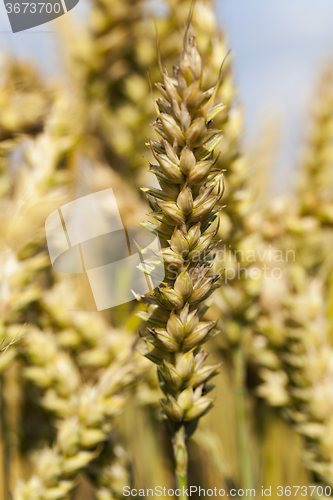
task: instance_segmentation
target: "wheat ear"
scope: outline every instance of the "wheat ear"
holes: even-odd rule
[[[207,355],[200,346],[216,333],[216,321],[200,321],[206,309],[205,301],[218,286],[217,282],[219,275],[210,275],[213,259],[210,254],[216,244],[214,240],[218,228],[211,229],[220,209],[217,205],[223,194],[223,174],[215,165],[214,150],[221,137],[221,131],[213,129],[212,120],[223,108],[222,104],[213,105],[221,77],[221,72],[216,86],[206,91],[202,91],[202,61],[197,49],[195,37],[186,37],[183,50],[173,77],[162,71],[163,83],[156,84],[164,99],[156,100],[156,110],[158,117],[153,126],[159,139],[148,143],[157,164],[150,165],[150,170],[157,178],[161,189],[144,188],[153,211],[151,215],[158,223],[145,222],[143,226],[157,233],[165,243],[162,252],[166,270],[164,283],[151,296],[138,298],[149,304],[147,314],[143,315],[150,325],[148,329],[150,336],[145,337],[144,355],[158,365],[159,382],[165,397],[161,402],[164,417],[173,442],[178,487],[185,487],[187,482],[187,455],[185,439],[194,432],[199,419],[213,406],[213,398],[206,396],[212,387],[207,383],[217,372],[219,365],[203,366]]]
[[[333,66],[329,65],[321,77],[318,90],[313,99],[312,110],[312,120],[310,133],[308,138],[306,150],[301,167],[301,175],[300,197],[302,204],[302,213],[305,215],[311,215],[315,214],[324,224],[332,223],[333,219],[332,197],[333,177],[332,169],[333,151],[332,145],[333,125]]]
[[[67,496],[75,487],[77,474],[86,468],[93,460],[99,456],[112,428],[113,418],[121,412],[128,399],[129,394],[128,390],[142,374],[141,366],[133,359],[117,359],[109,369],[104,370],[96,384],[83,386],[77,395],[73,394],[67,402],[67,414],[64,420],[59,421],[59,427],[55,444],[52,448],[46,448],[40,453],[34,474],[27,483],[19,482],[14,494],[14,500],[59,500]]]

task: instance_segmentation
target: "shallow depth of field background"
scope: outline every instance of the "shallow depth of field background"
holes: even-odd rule
[[[287,265],[284,269],[292,284],[285,287],[274,281],[263,291],[257,292],[255,283],[242,282],[227,298],[218,296],[212,310],[212,318],[227,322],[229,342],[211,343],[212,361],[223,360],[221,374],[215,381],[216,408],[201,422],[195,438],[189,443],[190,463],[190,483],[205,481],[205,487],[242,485],[244,469],[250,466],[257,499],[261,498],[259,488],[315,484],[331,484],[332,470],[328,472],[316,456],[315,446],[326,424],[325,401],[331,401],[333,384],[331,339],[310,343],[313,331],[324,335],[321,321],[329,308],[332,323],[332,259],[322,247],[332,242],[332,220],[320,211],[300,213],[302,204],[294,192],[308,137],[312,133],[311,110],[322,72],[333,57],[333,3],[329,0],[281,0],[275,3],[264,0],[219,0],[214,5],[218,25],[222,30],[232,51],[232,68],[238,93],[235,101],[243,106],[245,117],[240,142],[251,175],[236,171],[240,179],[261,192],[264,209],[255,213],[255,217],[241,220],[241,230],[251,235],[243,241],[245,251],[261,245],[281,245],[284,251],[296,247],[297,255],[295,269]],[[64,301],[71,300],[68,290],[80,296],[88,310],[91,300],[86,281],[75,277],[72,284],[49,293],[49,275],[35,281],[48,288],[46,295],[36,299],[37,306],[26,306],[25,289],[34,294],[32,277],[37,272],[33,265],[19,281],[19,289],[9,307],[11,315],[2,317],[4,324],[29,324],[38,316],[38,327],[42,333],[61,334],[60,346],[79,364],[84,383],[94,382],[122,348],[122,328],[131,333],[126,338],[129,346],[136,336],[139,323],[134,318],[135,303],[101,315],[101,324],[94,313],[85,312],[74,319],[66,316]],[[130,474],[136,487],[173,486],[173,465],[169,442],[159,419],[159,393],[153,371],[148,370],[143,381],[133,383],[135,396],[129,398],[123,412],[115,423],[105,456],[106,464],[114,458],[112,447],[117,450],[114,470],[106,477],[116,489]],[[47,376],[45,383],[38,381],[38,373],[32,371],[27,376],[32,383],[26,396],[35,402],[29,408],[20,406],[25,399],[20,377],[26,375],[20,363],[34,364],[43,351],[27,346],[24,341],[26,361],[19,360],[2,382],[6,425],[2,425],[2,440],[0,464],[0,500],[10,500],[5,492],[12,491],[19,478],[28,479],[34,470],[34,449],[52,443],[56,432],[49,414],[38,406],[46,388],[51,399],[53,387]],[[6,54],[16,61],[33,61],[49,85],[70,84],[64,51],[71,39],[65,29],[63,38],[56,32],[63,22],[68,26],[87,26],[91,7],[86,0],[81,0],[77,7],[62,19],[22,33],[12,34],[3,4],[0,5],[0,60]],[[83,161],[79,184],[97,191],[111,185],[119,196],[121,215],[131,223],[139,223],[147,208],[139,194],[141,183],[146,180],[142,146],[139,152],[124,149],[125,166],[127,153],[136,158],[122,179],[121,152],[117,151],[115,171],[103,148],[107,140],[98,135],[90,142],[91,129],[87,134],[92,159]],[[307,428],[302,429],[303,406],[290,407],[288,398],[302,398],[297,391],[300,375],[277,369],[275,363],[293,356],[303,360],[304,353],[298,345],[289,349],[289,333],[294,328],[310,332],[307,355],[319,351],[321,355],[305,358],[310,371],[325,379],[322,386],[316,379],[312,386],[309,373],[304,384],[312,398],[311,416],[315,415]],[[75,491],[70,498],[77,500],[118,500],[122,495],[107,492],[107,479],[93,476],[102,463],[98,462],[95,468],[81,474]],[[81,127],[70,114],[71,105],[60,100],[58,137],[75,123],[73,137]],[[240,372],[240,382],[234,372],[239,330],[246,340],[249,356]],[[14,240],[13,249],[23,261],[29,243],[29,223],[24,225],[24,245]],[[82,151],[76,152],[76,140],[59,148],[70,149],[68,164],[80,164]],[[90,112],[90,101],[79,89],[78,108],[83,118]],[[43,216],[32,213],[31,224],[39,238],[43,227]],[[242,457],[238,441],[243,428],[248,432],[246,457]],[[42,160],[37,173],[21,183],[27,187],[33,186],[43,170]],[[328,439],[324,464],[333,464],[333,444]],[[279,195],[290,195],[290,200],[283,208],[270,202]],[[32,200],[41,196],[40,206],[47,212],[47,197],[31,188]],[[262,320],[252,339],[252,314],[258,314]],[[163,33],[160,53],[168,53],[168,35]],[[151,0],[151,6],[158,16],[164,10],[159,1]],[[103,168],[91,168],[102,149]],[[12,163],[17,166],[23,152],[19,147]],[[228,244],[232,230],[226,224],[224,243]],[[112,330],[109,344],[103,337],[103,329]],[[44,192],[58,181],[51,174]],[[52,141],[43,148],[43,155],[53,151]],[[39,152],[37,141],[39,129],[31,140]],[[257,365],[270,367],[258,375]],[[237,195],[237,182],[232,186],[233,176],[229,185]],[[297,387],[284,381],[289,375]],[[273,339],[266,350],[265,337]],[[110,123],[116,135],[118,123]],[[321,288],[316,281],[317,275],[324,284]],[[79,340],[72,333],[80,330]],[[108,132],[104,122],[100,130]],[[58,172],[67,168],[62,163]],[[26,420],[22,428],[22,414]],[[286,394],[291,385],[291,396]],[[16,201],[20,205],[20,192]]]
[[[333,58],[333,32],[332,28],[333,6],[331,0],[282,0],[277,3],[263,0],[215,0],[215,9],[219,24],[224,29],[235,58],[234,65],[240,98],[246,109],[246,136],[251,146],[262,133],[262,127],[271,124],[279,135],[279,146],[276,159],[278,168],[274,178],[273,191],[280,194],[286,189],[290,189],[293,181],[293,163],[297,158],[299,145],[306,131],[304,124],[311,99],[317,73],[326,61]],[[53,22],[32,29],[27,33],[12,34],[4,5],[0,4],[0,50],[36,61],[44,75],[55,76],[62,74],[63,64]],[[79,19],[85,23],[89,12],[89,0],[81,0],[74,10],[67,14],[67,18]],[[150,2],[157,11],[161,9],[159,0]]]

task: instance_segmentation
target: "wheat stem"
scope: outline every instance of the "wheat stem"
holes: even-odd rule
[[[3,381],[1,376],[0,381],[0,418],[1,434],[3,450],[3,480],[4,478],[3,487],[3,494],[5,500],[10,500],[10,489],[9,485],[10,469],[10,454],[8,438],[7,424],[6,419],[6,415],[4,403],[3,390]]]
[[[236,393],[237,429],[238,427],[238,452],[240,461],[242,486],[245,489],[251,489],[253,484],[252,475],[248,433],[245,402],[246,400],[246,391],[245,370],[246,368],[244,351],[241,344],[235,352],[234,358]]]
[[[173,447],[175,462],[175,471],[177,484],[177,488],[181,490],[180,497],[181,499],[185,498],[184,491],[187,487],[187,475],[188,457],[186,443],[186,434],[185,427],[181,426],[175,434],[173,440]]]
[[[149,169],[157,178],[161,189],[143,188],[152,209],[150,216],[158,223],[144,222],[144,226],[158,234],[165,243],[161,253],[165,268],[165,276],[160,287],[149,296],[137,296],[138,300],[148,304],[148,314],[145,319],[150,323],[149,336],[144,337],[145,344],[144,355],[157,365],[160,386],[165,396],[161,403],[165,422],[174,444],[178,483],[184,486],[186,482],[187,457],[185,439],[193,433],[200,418],[212,408],[214,399],[208,396],[212,388],[210,380],[217,372],[220,365],[204,366],[207,355],[200,346],[216,334],[216,321],[204,322],[202,318],[209,305],[205,302],[218,286],[219,274],[210,274],[214,258],[211,253],[217,243],[215,239],[219,226],[214,224],[217,220],[220,209],[219,203],[224,191],[223,174],[216,164],[214,150],[221,138],[221,131],[213,126],[214,119],[224,108],[223,104],[215,104],[215,99],[221,80],[222,71],[215,86],[205,91],[202,88],[203,69],[195,38],[186,33],[183,50],[173,77],[161,69],[164,84],[156,84],[163,97],[157,100],[155,106],[157,117],[154,126],[158,141],[148,141],[155,162]],[[150,267],[154,270],[154,261]]]

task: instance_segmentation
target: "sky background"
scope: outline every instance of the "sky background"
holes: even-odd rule
[[[291,187],[302,142],[306,133],[311,99],[318,81],[318,75],[328,60],[333,60],[333,0],[218,0],[216,4],[217,15],[228,36],[230,46],[234,53],[234,65],[237,82],[240,88],[240,98],[245,103],[247,140],[252,143],[256,141],[262,131],[262,126],[270,120],[278,127],[280,140],[279,155],[275,166],[277,171],[274,177],[273,191],[280,192]]]
[[[236,79],[240,89],[240,99],[244,103],[246,112],[246,143],[257,143],[264,123],[269,123],[280,128],[280,145],[273,185],[274,191],[280,192],[291,187],[300,147],[301,141],[305,134],[305,126],[309,112],[309,103],[318,78],[318,73],[328,59],[333,59],[333,0],[217,0],[215,4],[218,20],[228,36],[230,48],[233,50]],[[3,2],[0,6],[0,52],[9,51],[24,57],[36,59],[47,76],[59,74],[61,66],[53,22],[22,33],[12,34]],[[86,4],[81,0],[78,6],[66,15],[85,16]]]

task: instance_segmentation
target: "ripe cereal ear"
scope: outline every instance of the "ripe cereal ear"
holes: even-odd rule
[[[215,186],[219,184],[221,173],[219,169],[214,168],[213,152],[216,144],[211,147],[209,160],[200,161],[201,150],[211,137],[211,121],[203,117],[202,106],[205,96],[202,86],[202,60],[197,48],[195,37],[187,37],[193,14],[194,2],[192,2],[184,37],[183,49],[173,78],[162,72],[164,83],[156,85],[162,95],[159,104],[162,109],[153,125],[160,141],[150,141],[149,145],[158,164],[154,166],[153,173],[159,178],[163,171],[163,181],[168,188],[168,201],[163,201],[164,192],[157,190],[148,194],[152,211],[151,215],[160,225],[152,227],[158,231],[161,226],[169,228],[172,236],[165,239],[161,254],[166,268],[165,279],[156,292],[150,294],[149,310],[153,316],[155,308],[162,308],[165,314],[161,319],[162,324],[156,329],[148,328],[150,346],[156,349],[163,360],[158,369],[160,386],[166,398],[161,401],[163,415],[172,438],[178,484],[187,485],[187,461],[186,438],[194,431],[196,422],[212,408],[214,400],[206,397],[209,387],[208,382],[217,372],[217,366],[202,366],[202,353],[196,352],[215,332],[216,322],[203,322],[199,320],[200,309],[204,308],[206,300],[216,288],[217,275],[211,275],[207,260],[216,243],[214,239],[216,231],[208,234],[207,230],[220,209],[217,204],[224,191],[220,187],[217,194],[213,193]],[[189,269],[198,271],[189,273]],[[151,352],[146,352],[151,359]],[[221,79],[220,71],[218,85]]]

